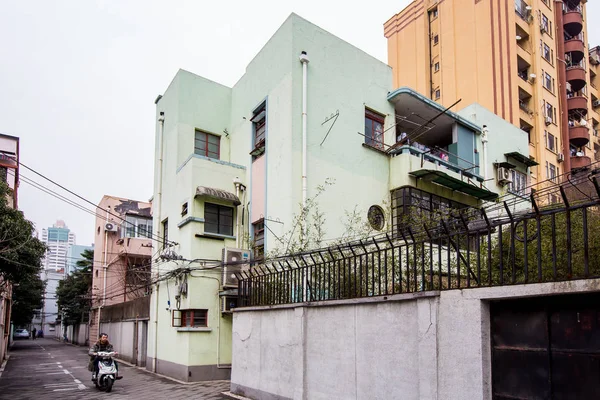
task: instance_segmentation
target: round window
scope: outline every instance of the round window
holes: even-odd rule
[[[383,229],[385,225],[385,217],[383,209],[380,206],[374,205],[369,208],[368,213],[368,219],[370,226],[374,229],[379,231]]]

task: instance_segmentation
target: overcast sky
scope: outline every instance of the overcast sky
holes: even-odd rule
[[[387,63],[386,41],[383,35],[383,23],[408,4],[409,0],[370,0],[367,6],[355,7],[338,1],[306,0],[297,2],[275,1],[191,1],[113,0],[31,1],[3,1],[0,17],[0,132],[21,137],[21,162],[96,203],[106,194],[146,201],[151,197],[153,189],[153,169],[155,98],[164,91],[179,67],[231,87],[241,77],[248,63],[289,15],[294,12]],[[19,206],[40,230],[62,218],[76,234],[78,244],[92,244],[94,233],[94,217],[44,193],[22,180],[19,195]],[[65,193],[23,167],[20,174],[60,193]],[[600,44],[600,27],[590,24],[588,35],[591,45]],[[588,15],[600,15],[600,1],[587,2]]]

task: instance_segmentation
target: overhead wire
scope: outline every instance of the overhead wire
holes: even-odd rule
[[[0,150],[0,153],[4,154],[12,159],[16,162],[21,166],[27,169],[42,178],[48,181],[74,196],[100,210],[120,220],[133,226],[136,226],[132,222],[128,221],[120,216],[111,212],[107,209],[105,209],[96,204],[80,195],[51,179],[34,169],[24,164],[18,159],[13,155]],[[175,245],[177,243],[172,241],[166,240],[150,232],[151,238],[149,239],[155,240],[159,242],[166,242],[171,245]]]

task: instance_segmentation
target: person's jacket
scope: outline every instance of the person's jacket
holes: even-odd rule
[[[92,357],[96,357],[91,353],[104,352],[110,352],[114,351],[113,348],[112,343],[111,345],[108,341],[106,344],[99,343],[101,342],[96,342],[93,347],[89,350],[89,355]]]
[[[90,357],[90,361],[88,367],[89,370],[93,372],[94,368],[93,364],[96,357],[93,353],[102,352],[100,351],[109,352],[115,351],[113,349],[112,343],[111,345],[108,341],[106,344],[99,343],[101,342],[96,342],[92,348],[91,347],[88,353]]]

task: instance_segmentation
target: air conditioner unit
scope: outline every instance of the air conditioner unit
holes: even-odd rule
[[[113,223],[109,222],[105,224],[105,231],[110,232],[117,232],[118,230],[118,226]]]
[[[591,64],[596,65],[600,64],[600,55],[596,55],[590,56],[590,60]]]
[[[497,177],[498,183],[502,185],[507,184],[512,182],[510,169],[502,167],[499,167],[497,171]]]
[[[557,157],[558,162],[563,162],[564,160],[564,155],[563,153],[559,153],[558,152]]]
[[[600,107],[600,100],[594,100],[596,101],[592,102],[592,106],[595,108],[596,107]]]
[[[238,279],[236,274],[249,269],[249,263],[251,256],[251,254],[249,250],[231,248],[224,248],[222,257],[223,265],[223,273],[222,284],[224,288],[231,287],[238,288]]]
[[[548,116],[546,116],[545,120],[545,124],[548,125],[552,124],[553,122],[552,117]]]
[[[233,309],[237,307],[238,303],[238,297],[236,296],[225,296],[221,297],[221,312],[224,313],[231,313]]]
[[[537,76],[536,74],[532,73],[530,74],[529,75],[529,81],[530,83],[534,83]]]

